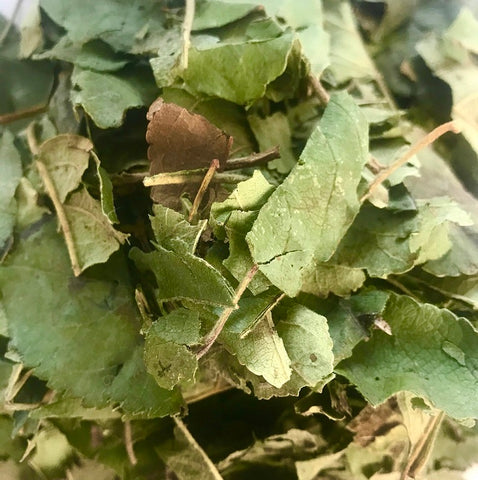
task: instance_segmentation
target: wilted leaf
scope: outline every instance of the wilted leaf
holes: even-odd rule
[[[474,403],[468,400],[478,396],[476,356],[478,340],[478,334],[469,321],[463,318],[458,318],[449,311],[429,304],[420,304],[406,296],[392,295],[382,315],[392,329],[392,337],[377,330],[369,342],[359,344],[354,350],[352,356],[342,362],[336,367],[336,371],[346,376],[372,404],[381,403],[394,393],[405,390],[425,398],[438,408],[455,418],[476,417],[478,412]],[[450,344],[454,346],[454,352],[460,352],[461,361],[457,361],[456,354],[450,355],[447,351]],[[448,379],[444,385],[443,378]]]
[[[184,299],[207,304],[230,306],[232,304],[233,292],[231,287],[219,272],[202,259],[186,252],[180,254],[169,251],[158,245],[156,252],[145,253],[136,248],[130,250],[130,255],[140,272],[152,271],[156,278],[157,284],[156,296],[159,302]]]
[[[22,168],[20,155],[15,147],[13,134],[5,130],[0,140],[0,158],[2,162],[2,173],[0,177],[0,250],[3,256],[3,250],[13,231],[17,210],[17,203],[14,197],[16,189],[20,181],[22,174]]]
[[[313,262],[321,262],[329,259],[359,210],[357,191],[362,169],[367,159],[368,126],[352,99],[344,93],[332,98],[319,125],[312,134],[300,158],[299,162],[286,179],[274,192],[260,211],[252,229],[246,237],[254,260],[271,282],[290,296],[294,296],[301,290],[303,282],[302,270]],[[350,141],[345,142],[341,139],[346,131]]]
[[[120,259],[93,275],[76,278],[72,275],[67,253],[60,235],[55,232],[54,224],[50,221],[38,232],[25,239],[7,259],[0,273],[0,287],[8,323],[11,347],[19,353],[25,365],[35,368],[36,375],[47,380],[52,388],[69,392],[74,396],[82,398],[87,406],[103,407],[108,404],[121,405],[125,413],[132,415],[163,416],[177,411],[181,404],[180,396],[175,392],[160,389],[146,372],[142,359],[142,347],[138,360],[135,352],[141,341],[138,333],[139,323],[124,263]],[[133,389],[131,379],[135,377]]]

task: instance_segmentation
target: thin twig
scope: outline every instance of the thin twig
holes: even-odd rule
[[[124,425],[124,434],[125,446],[129,460],[132,466],[136,465],[138,461],[134,451],[132,438],[132,434],[131,423],[129,420],[125,420]]]
[[[321,83],[317,76],[316,76],[312,74],[309,77],[310,84],[312,87],[314,92],[317,96],[321,102],[322,104],[326,106],[329,102],[330,100],[330,96]]]
[[[180,431],[187,441],[188,444],[201,456],[209,471],[210,472],[204,472],[204,477],[211,478],[215,480],[223,480],[223,478],[219,472],[216,466],[191,434],[188,429],[184,423],[179,417],[175,416],[173,418],[177,428]]]
[[[23,0],[17,0],[14,10],[7,24],[3,30],[0,36],[0,46],[4,44],[3,43],[7,37],[10,30],[19,11],[22,4]]]
[[[440,412],[435,416],[430,419],[422,435],[411,453],[406,466],[401,475],[400,480],[406,480],[407,477],[416,478],[427,462],[442,422],[445,416],[444,412]]]
[[[36,114],[45,112],[49,108],[45,105],[36,105],[38,106],[31,107],[26,109],[0,115],[0,124],[6,124],[32,116],[36,115]]]
[[[39,147],[35,132],[35,122],[31,122],[28,126],[26,132],[28,146],[32,155],[38,155],[39,151]]]
[[[198,191],[194,199],[190,212],[188,219],[189,222],[192,222],[195,218],[197,214],[199,207],[204,195],[208,188],[211,181],[220,165],[219,160],[217,159],[213,159],[202,181]]]
[[[182,46],[181,67],[185,70],[188,66],[188,56],[190,45],[190,39],[192,26],[194,18],[195,10],[195,0],[186,0],[185,9],[185,14],[182,29],[182,38],[183,42]]]
[[[270,149],[263,152],[255,153],[245,157],[233,158],[227,160],[224,166],[224,170],[229,170],[247,168],[253,167],[257,165],[261,165],[275,159],[280,158],[279,146],[275,146]]]
[[[233,299],[233,305],[224,309],[216,323],[204,340],[203,345],[196,355],[198,359],[199,359],[207,353],[214,343],[224,327],[232,312],[238,308],[238,302],[257,272],[259,267],[255,263],[238,286]]]
[[[24,374],[14,385],[9,394],[5,396],[6,403],[7,402],[11,402],[16,396],[23,387],[27,381],[31,376],[33,373],[33,369],[31,369]]]
[[[455,122],[448,122],[437,127],[409,149],[406,153],[389,167],[380,173],[374,180],[369,187],[367,193],[363,195],[360,201],[362,203],[369,198],[375,189],[380,185],[394,172],[403,165],[411,158],[420,151],[434,142],[441,136],[448,132],[460,133],[460,130]]]
[[[149,177],[145,177],[143,180],[143,185],[148,186],[175,185],[189,183],[201,183],[207,170],[201,169],[202,173],[188,171],[170,172],[165,172]],[[237,183],[249,179],[250,177],[246,175],[225,173],[215,172],[215,173],[211,180],[211,183]]]
[[[46,167],[41,161],[37,160],[35,163],[43,183],[48,194],[52,201],[57,214],[60,225],[63,232],[72,267],[75,276],[79,276],[82,270],[76,250],[71,229],[63,206],[59,198],[55,187],[49,175],[49,173]]]

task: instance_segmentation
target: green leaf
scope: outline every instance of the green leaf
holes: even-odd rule
[[[326,71],[332,75],[332,79],[338,84],[342,84],[351,79],[373,79],[376,75],[375,68],[366,50],[356,24],[350,3],[344,0],[324,0],[323,4],[324,10],[324,26],[325,30],[330,36],[330,65]]]
[[[291,367],[303,380],[305,385],[313,387],[317,385],[332,374],[334,358],[332,351],[333,344],[329,332],[326,318],[301,305],[296,305],[288,309],[286,318],[280,320],[277,326],[277,330],[283,341],[291,361]]]
[[[126,240],[129,236],[114,229],[109,219],[102,210],[100,202],[92,197],[84,187],[72,194],[63,205],[64,212],[71,230],[71,237],[78,259],[79,265],[82,271],[92,265],[105,262]]]
[[[179,411],[181,400],[178,393],[160,389],[152,377],[147,374],[142,359],[142,346],[138,332],[140,325],[125,264],[119,257],[104,268],[78,278],[73,277],[67,253],[60,235],[55,230],[54,222],[50,221],[40,230],[25,238],[6,260],[0,271],[0,287],[11,339],[11,348],[18,352],[26,367],[34,368],[37,376],[48,381],[50,387],[83,399],[85,406],[102,408],[107,405],[121,405],[124,412],[130,415],[162,416]]]
[[[188,67],[183,73],[183,77],[189,89],[195,92],[219,97],[240,104],[248,104],[261,97],[265,94],[267,85],[280,76],[286,70],[288,57],[293,45],[294,38],[292,34],[287,33],[279,37],[268,40],[236,44],[226,44],[203,50],[191,48],[189,52],[189,62]]]
[[[206,0],[199,3],[196,8],[192,29],[196,31],[221,27],[244,17],[249,13],[256,8],[253,2],[249,2],[246,0],[244,2],[236,3],[218,0]]]
[[[14,197],[16,190],[22,176],[22,167],[20,155],[15,147],[13,134],[6,129],[0,139],[0,157],[2,164],[2,173],[0,177],[0,251],[3,251],[6,243],[12,234],[15,223],[17,211],[17,203]]]
[[[131,249],[130,255],[140,272],[152,271],[156,278],[157,283],[156,296],[159,302],[175,300],[189,300],[202,303],[226,306],[232,306],[233,290],[219,272],[202,259],[186,252],[180,254],[169,251],[158,245],[156,252],[145,253],[136,248]]]
[[[114,206],[113,186],[111,180],[106,170],[102,167],[100,162],[98,158],[94,155],[95,162],[97,167],[97,174],[99,179],[100,185],[100,194],[101,206],[103,214],[107,217],[110,223],[115,224],[119,223],[119,220],[116,214],[115,205]]]
[[[282,340],[279,336],[270,318],[266,313],[275,302],[277,296],[275,292],[271,293],[267,292],[254,297],[240,299],[239,309],[232,313],[218,339],[231,354],[235,355],[239,363],[244,366],[255,375],[261,375],[271,385],[278,388],[288,381],[291,375],[290,362]]]
[[[116,75],[105,73],[100,73],[89,70],[83,70],[77,67],[73,70],[72,80],[73,88],[71,98],[74,105],[81,106],[99,127],[104,129],[120,126],[123,122],[126,111],[130,109],[150,105],[156,96],[157,92],[150,71],[146,69],[136,69],[133,73],[125,71]]]
[[[373,405],[379,404],[395,393],[401,391],[408,391],[424,398],[450,416],[461,419],[478,416],[476,403],[468,400],[478,396],[477,369],[478,334],[469,321],[463,318],[458,318],[449,311],[429,304],[421,304],[408,297],[392,294],[383,313],[383,317],[391,327],[392,337],[377,330],[369,342],[359,344],[354,350],[352,356],[339,364],[335,371],[346,376]]]
[[[157,244],[168,250],[170,250],[179,254],[184,253],[194,254],[198,242],[202,233],[206,227],[207,221],[205,220],[200,221],[195,225],[190,224],[181,214],[171,209],[160,204],[153,204],[153,211],[154,216],[150,216],[151,225]]]
[[[336,94],[330,101],[319,125],[313,132],[297,164],[286,179],[274,192],[260,211],[256,221],[246,238],[254,260],[271,282],[290,296],[295,296],[301,290],[303,282],[302,271],[313,262],[323,262],[330,258],[358,212],[360,206],[357,196],[357,189],[368,154],[368,126],[357,106],[347,94]],[[348,141],[344,142],[342,138],[347,131]]]
[[[68,194],[77,188],[80,184],[82,176],[88,166],[90,155],[93,145],[89,139],[76,135],[66,134],[62,134],[45,141],[40,147],[38,155],[38,159],[44,164],[54,185],[56,192],[61,203],[64,203]]]
[[[144,359],[147,370],[161,387],[170,389],[179,384],[183,384],[193,381],[198,367],[197,357],[187,346],[199,343],[200,339],[200,322],[198,313],[183,309],[178,309],[165,316],[158,319],[147,332],[145,344]]]
[[[41,219],[43,215],[50,212],[48,208],[38,205],[38,192],[33,187],[30,181],[26,178],[22,177],[17,188],[15,196],[17,201],[17,209],[16,228],[20,231],[35,222]]]
[[[254,221],[257,217],[258,212],[274,189],[257,169],[250,179],[239,183],[236,188],[228,198],[222,202],[217,202],[212,205],[210,222],[213,226],[214,232],[222,240],[226,234],[229,241],[229,257],[224,260],[223,264],[237,280],[241,281],[253,265],[253,260],[244,237],[251,228]],[[250,292],[257,294],[267,289],[271,284],[259,271],[249,285]]]
[[[79,3],[74,3],[68,7],[60,0],[40,0],[40,5],[43,10],[55,22],[66,30],[69,38],[75,43],[82,44],[94,39],[100,39],[112,46],[114,50],[129,52],[135,47],[136,53],[141,53],[139,48],[142,42],[140,38],[145,36],[144,29],[148,32],[164,32],[163,22],[164,18],[163,11],[146,0],[139,0],[131,3],[121,4],[120,8],[115,0],[105,0],[99,4],[93,0],[89,0]],[[91,12],[96,12],[92,16]]]

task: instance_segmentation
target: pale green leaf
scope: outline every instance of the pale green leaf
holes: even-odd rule
[[[260,150],[266,150],[273,147],[278,146],[280,153],[280,158],[269,162],[268,167],[276,169],[281,173],[288,173],[293,167],[297,161],[292,150],[291,136],[291,132],[287,117],[281,112],[277,112],[264,118],[256,114],[248,116],[248,120],[249,124],[257,140]]]
[[[183,73],[183,77],[188,87],[195,92],[219,97],[240,104],[248,104],[264,95],[268,84],[281,75],[286,70],[288,57],[293,45],[294,38],[292,34],[287,33],[279,37],[264,41],[221,45],[203,50],[190,48],[188,68]]]
[[[140,272],[152,271],[156,277],[157,285],[156,295],[159,302],[174,300],[188,300],[208,304],[228,306],[232,305],[233,290],[221,274],[204,260],[191,254],[184,252],[180,254],[169,251],[158,245],[156,252],[145,253],[136,248],[131,249],[130,255]]]
[[[297,164],[283,183],[275,190],[259,213],[258,217],[246,238],[254,260],[271,282],[290,296],[294,296],[301,290],[303,282],[302,271],[313,262],[327,261],[332,255],[358,212],[360,206],[357,195],[362,169],[368,157],[368,125],[355,103],[347,94],[342,93],[332,97],[319,125],[313,132]],[[343,141],[343,135],[347,135],[348,141]]]
[[[33,187],[30,181],[23,176],[20,180],[15,196],[17,201],[17,209],[16,228],[21,231],[29,225],[41,219],[44,214],[49,213],[49,209],[44,206],[38,206],[38,192]]]
[[[283,341],[291,361],[291,367],[304,381],[304,385],[314,387],[332,374],[334,358],[332,351],[333,344],[329,332],[326,318],[301,305],[295,305],[288,309],[286,318],[280,320],[277,326],[277,330]]]
[[[73,88],[71,94],[71,99],[74,105],[81,106],[100,128],[106,128],[119,127],[122,123],[127,110],[149,105],[156,98],[157,94],[150,71],[145,69],[138,69],[132,74],[125,72],[115,75],[108,73],[100,73],[89,70],[83,70],[75,67],[72,77]]]
[[[153,216],[150,216],[151,225],[155,238],[156,243],[166,249],[178,253],[188,253],[193,254],[195,250],[200,237],[206,226],[207,220],[200,221],[195,225],[190,224],[181,214],[171,209],[160,204],[153,204]]]
[[[50,387],[83,399],[84,405],[101,408],[107,405],[121,405],[124,412],[130,415],[162,416],[178,411],[181,405],[179,393],[160,389],[146,371],[142,359],[142,346],[139,334],[140,322],[134,302],[125,264],[118,256],[116,262],[96,271],[96,275],[85,274],[79,278],[73,277],[67,252],[60,234],[56,233],[54,222],[50,222],[40,230],[25,238],[9,256],[0,271],[0,287],[11,339],[11,348],[19,354],[25,366],[35,369],[35,374],[40,378],[47,380]]]
[[[90,155],[93,145],[89,139],[77,135],[67,134],[62,134],[45,141],[40,147],[38,158],[44,165],[54,186],[60,202],[63,203],[69,193],[76,189],[80,184],[82,176],[88,166]]]
[[[170,389],[179,384],[193,381],[198,365],[197,357],[187,346],[199,343],[200,339],[200,323],[198,313],[184,309],[176,309],[169,314],[158,319],[147,332],[145,344],[144,359],[147,370],[155,379],[161,387]]]
[[[0,187],[0,251],[2,251],[6,243],[12,234],[15,223],[17,210],[17,203],[14,196],[22,175],[22,167],[20,155],[14,144],[14,137],[12,133],[5,129],[0,140],[0,160],[1,164]]]
[[[256,8],[253,2],[249,2],[245,0],[238,3],[218,0],[207,0],[200,2],[199,1],[196,7],[194,19],[192,27],[193,30],[202,30],[221,27],[244,17],[249,13]]]
[[[65,29],[70,39],[75,43],[82,44],[93,39],[100,39],[109,44],[116,50],[128,52],[133,49],[137,50],[144,41],[140,35],[143,30],[152,31],[163,31],[164,14],[161,8],[147,0],[140,0],[119,5],[116,0],[106,0],[99,3],[93,0],[87,0],[66,5],[62,0],[40,0],[40,6],[54,21]]]
[[[78,191],[74,192],[67,200],[63,207],[71,232],[71,237],[78,259],[79,265],[82,271],[92,265],[105,262],[110,256],[114,252],[125,242],[128,236],[114,229],[109,220],[102,210],[100,202],[91,197],[85,187]]]
[[[330,65],[326,71],[332,75],[333,79],[336,83],[341,84],[351,79],[373,79],[376,75],[375,68],[366,50],[355,21],[353,14],[352,7],[348,1],[342,0],[324,0],[323,4],[324,10],[324,26],[325,30],[330,36]]]
[[[373,405],[379,404],[395,393],[401,391],[408,391],[424,398],[449,415],[456,418],[478,417],[477,403],[469,400],[478,396],[478,356],[478,333],[466,319],[458,318],[449,311],[429,304],[421,304],[406,296],[391,295],[383,314],[392,331],[392,337],[377,329],[369,342],[361,343],[355,348],[352,356],[339,364],[335,371],[346,376]]]
[[[111,180],[108,174],[105,169],[101,165],[99,159],[94,155],[97,167],[97,175],[99,180],[100,186],[100,194],[101,206],[103,214],[107,217],[110,223],[115,224],[120,222],[116,214],[115,205],[114,206],[113,186]]]

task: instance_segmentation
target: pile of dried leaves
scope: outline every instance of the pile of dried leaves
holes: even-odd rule
[[[285,479],[457,479],[477,457],[478,435],[472,419],[478,417],[478,5],[472,0],[347,1],[343,0],[162,0],[42,0],[30,10],[20,31],[1,18],[0,85],[0,294],[0,478],[5,479]]]

